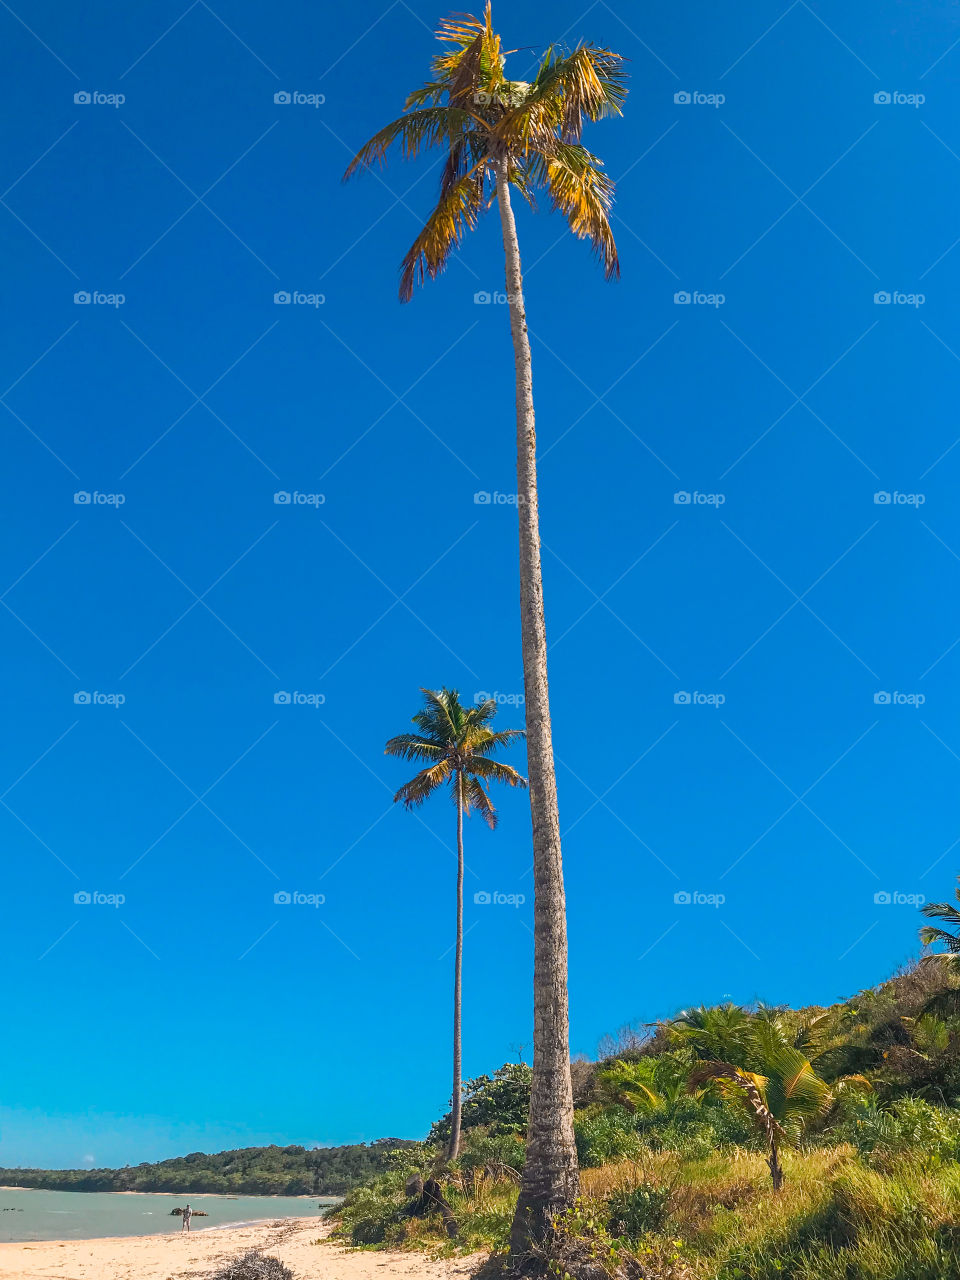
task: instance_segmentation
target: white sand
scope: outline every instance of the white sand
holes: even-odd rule
[[[483,1259],[481,1254],[459,1259],[432,1261],[420,1253],[351,1251],[323,1240],[332,1228],[314,1218],[288,1219],[255,1226],[181,1232],[178,1225],[170,1234],[60,1242],[0,1243],[0,1276],[7,1280],[200,1280],[227,1260],[255,1247],[279,1258],[291,1268],[298,1280],[465,1280],[477,1270]]]

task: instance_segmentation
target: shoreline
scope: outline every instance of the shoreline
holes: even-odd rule
[[[370,1253],[330,1242],[331,1224],[312,1218],[271,1219],[247,1226],[232,1225],[182,1233],[179,1229],[156,1235],[79,1240],[0,1243],[0,1276],[5,1280],[66,1280],[167,1280],[174,1275],[207,1276],[226,1262],[254,1248],[281,1259],[299,1280],[369,1280],[373,1273],[386,1280],[468,1280],[477,1269],[484,1255],[438,1260],[413,1252],[379,1252],[374,1265]]]
[[[190,1191],[137,1191],[133,1190],[115,1191],[93,1190],[78,1188],[44,1188],[0,1185],[0,1191],[20,1191],[80,1194],[166,1196],[180,1198],[192,1196],[206,1198],[237,1199],[252,1198],[302,1200],[313,1202],[325,1201],[336,1203],[343,1199],[343,1195],[287,1195],[283,1193],[253,1193],[249,1192],[237,1193]]]

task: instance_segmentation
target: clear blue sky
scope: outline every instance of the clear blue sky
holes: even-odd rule
[[[401,309],[395,271],[437,187],[431,160],[340,185],[350,154],[426,76],[440,1],[264,6],[241,0],[76,6],[42,0],[0,10],[6,115],[2,128],[3,721],[0,754],[4,1026],[0,1164],[120,1163],[259,1141],[337,1142],[423,1133],[448,1097],[454,821],[441,799],[416,819],[390,806],[405,769],[381,754],[385,738],[404,729],[423,684],[515,696],[521,688],[514,507],[473,495],[514,493],[512,359],[505,306],[473,299],[504,288],[497,220],[489,215],[442,278]],[[615,179],[623,281],[611,286],[554,215],[518,210],[535,362],[552,697],[569,904],[573,1052],[591,1054],[603,1032],[704,1000],[829,1002],[879,980],[916,950],[917,910],[875,894],[949,896],[958,867],[960,469],[959,15],[955,4],[822,0],[664,6],[519,0],[496,11],[518,78],[550,39],[592,39],[631,59],[627,116],[588,133]],[[506,794],[496,835],[469,823],[464,1071],[490,1071],[531,1041],[531,889],[526,799]],[[274,904],[282,891],[325,895],[322,906]],[[273,303],[277,291],[324,295],[323,305]],[[274,504],[275,491],[325,495],[324,503]],[[528,897],[521,907],[472,901],[482,891]],[[274,703],[277,692],[324,695],[323,705]],[[122,305],[73,302],[81,291],[125,295]],[[278,92],[325,95],[321,106],[273,101]],[[73,901],[82,892],[125,896],[121,906]],[[73,101],[75,93],[126,96],[123,103]],[[500,722],[520,725],[522,711],[506,700]],[[877,292],[926,297],[877,305]],[[680,291],[726,299],[674,303]],[[75,504],[75,492],[125,498]],[[925,499],[875,503],[877,492]]]

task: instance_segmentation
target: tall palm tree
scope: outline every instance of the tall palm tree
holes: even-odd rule
[[[463,849],[463,816],[476,808],[492,830],[497,824],[497,815],[486,788],[491,781],[518,787],[526,787],[526,781],[515,769],[491,758],[499,749],[524,736],[524,730],[494,730],[489,727],[498,707],[491,698],[474,707],[463,707],[457,691],[444,688],[439,691],[423,689],[424,706],[412,719],[420,732],[400,734],[387,742],[384,753],[427,764],[393,796],[408,808],[418,807],[439,788],[448,786],[456,808],[458,859],[454,994],[453,1079],[451,1129],[447,1153],[449,1160],[457,1157],[460,1145],[462,1080],[461,1025],[464,854]]]
[[[345,174],[381,162],[395,142],[408,159],[433,146],[447,151],[438,202],[401,263],[400,300],[411,299],[415,285],[442,272],[451,253],[496,197],[500,216],[515,367],[521,623],[535,884],[534,1060],[526,1164],[512,1232],[512,1248],[519,1253],[547,1235],[552,1217],[572,1204],[579,1190],[569,1055],[566,918],[556,782],[551,733],[540,547],[532,367],[511,187],[532,205],[536,189],[544,190],[577,237],[590,241],[609,278],[619,275],[619,260],[608,216],[614,188],[601,163],[581,142],[583,122],[621,114],[625,90],[622,59],[611,51],[584,44],[563,53],[549,46],[531,81],[507,79],[500,37],[494,32],[489,2],[482,19],[470,16],[444,19],[437,34],[445,47],[432,61],[432,80],[408,96],[404,114],[374,135],[359,151]]]

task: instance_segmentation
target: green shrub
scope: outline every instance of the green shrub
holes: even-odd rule
[[[912,1153],[924,1161],[956,1160],[960,1154],[960,1116],[957,1112],[934,1106],[921,1098],[905,1096],[887,1105],[878,1105],[875,1098],[855,1101],[845,1107],[841,1120],[834,1126],[832,1133],[851,1142],[863,1153],[885,1156]]]
[[[408,1172],[402,1168],[374,1179],[371,1183],[349,1192],[341,1205],[335,1207],[331,1215],[340,1221],[339,1235],[347,1235],[354,1245],[380,1244],[386,1239],[389,1228],[401,1220],[402,1210],[407,1201],[404,1185]]]
[[[609,1218],[608,1229],[615,1236],[623,1236],[635,1241],[649,1231],[661,1228],[667,1220],[670,1189],[644,1182],[632,1188],[615,1192],[608,1201]]]
[[[506,1063],[491,1076],[485,1074],[463,1084],[461,1125],[464,1133],[473,1127],[484,1127],[494,1134],[524,1134],[526,1130],[530,1101],[532,1070],[530,1066],[522,1063]],[[427,1139],[427,1143],[444,1144],[449,1140],[451,1119],[449,1113],[433,1125]]]
[[[464,1133],[462,1151],[456,1164],[462,1171],[470,1173],[476,1170],[489,1170],[495,1177],[499,1172],[521,1174],[525,1161],[525,1143],[519,1135],[490,1133],[486,1130],[469,1130]]]
[[[620,1106],[601,1110],[591,1109],[575,1116],[574,1126],[578,1157],[581,1167],[587,1168],[596,1167],[614,1160],[633,1157],[639,1153],[641,1145],[636,1126],[636,1118]]]

